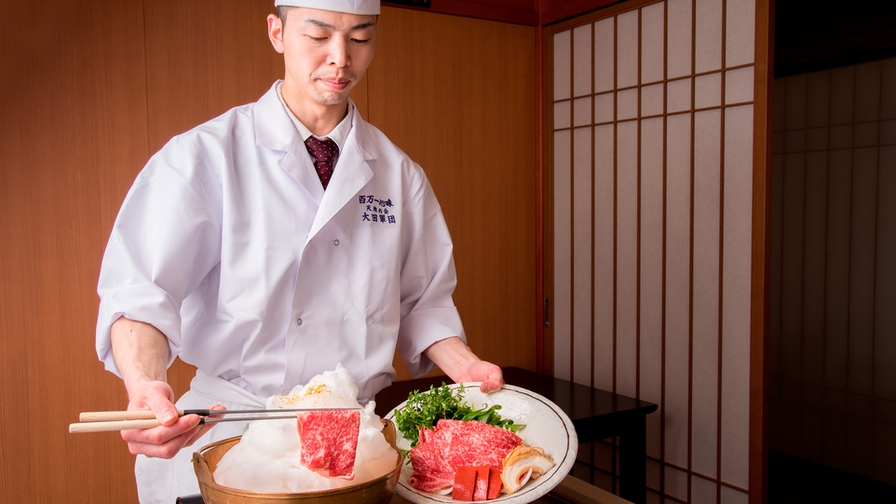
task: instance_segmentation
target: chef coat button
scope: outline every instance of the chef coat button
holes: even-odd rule
[[[296,320],[296,324],[300,326],[303,324],[303,320],[301,318],[297,318]]]
[[[338,239],[335,239],[333,243],[334,243],[334,246],[339,246],[340,243]]]

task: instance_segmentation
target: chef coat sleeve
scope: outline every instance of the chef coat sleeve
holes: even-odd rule
[[[103,259],[98,285],[100,301],[96,338],[97,355],[108,371],[121,375],[111,355],[110,326],[121,316],[153,325],[169,339],[169,366],[182,347],[181,333],[182,327],[181,307],[185,299],[202,285],[209,271],[220,261],[220,217],[211,209],[219,208],[220,191],[218,179],[210,169],[204,150],[188,139],[176,137],[149,161],[136,179],[124,201],[114,225]]]
[[[467,342],[460,316],[452,298],[456,283],[456,274],[453,256],[453,244],[441,208],[431,187],[422,170],[418,170],[416,179],[405,205],[412,210],[405,216],[413,222],[401,273],[401,320],[399,332],[398,349],[406,367],[413,377],[421,376],[433,369],[433,364],[422,352],[432,344],[455,335]]]

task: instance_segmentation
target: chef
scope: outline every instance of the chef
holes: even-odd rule
[[[504,384],[500,368],[477,357],[466,344],[462,324],[452,298],[456,280],[450,236],[437,199],[422,169],[362,117],[348,96],[374,58],[379,0],[276,0],[277,14],[267,17],[268,34],[275,51],[284,55],[285,73],[257,102],[241,106],[174,138],[149,160],[125,198],[107,246],[98,285],[100,299],[96,349],[106,368],[122,377],[128,393],[130,410],[152,410],[164,426],[121,432],[137,459],[135,471],[141,503],[166,503],[199,491],[186,446],[204,444],[241,433],[246,424],[224,424],[211,430],[194,415],[177,418],[176,408],[242,409],[262,407],[268,395],[283,394],[319,373],[345,365],[359,386],[359,401],[371,400],[396,377],[391,362],[396,348],[408,370],[417,377],[437,366],[455,381],[482,381],[482,391],[496,390]],[[177,355],[198,368],[189,392],[176,402],[165,371]]]

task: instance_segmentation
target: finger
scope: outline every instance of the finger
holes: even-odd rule
[[[502,370],[498,366],[493,366],[491,370],[488,373],[480,388],[482,392],[487,393],[499,390],[503,387],[504,383]]]
[[[483,381],[480,387],[481,392],[486,393],[486,394],[500,390],[503,386],[503,380],[500,381],[494,380]]]
[[[131,445],[149,445],[162,446],[183,435],[194,430],[199,424],[200,418],[196,415],[188,415],[183,417],[178,418],[175,423],[169,426],[163,426],[145,429],[131,429],[121,431],[121,437]]]
[[[201,426],[186,444],[185,446],[189,446],[193,445],[196,441],[204,435],[217,424],[205,424]],[[207,408],[211,411],[226,411],[226,408],[222,405],[216,403]],[[224,415],[214,415],[210,414],[207,418],[220,418]]]
[[[208,408],[211,412],[211,410],[222,411],[226,411],[226,407],[217,403],[212,405]],[[219,418],[223,416],[224,415],[209,415],[209,417],[215,418]]]
[[[178,412],[176,408],[167,397],[156,395],[146,398],[145,402],[151,411],[152,410],[158,420],[165,426],[172,426],[178,419]]]
[[[203,436],[217,424],[206,424],[197,429],[197,430],[186,443],[183,447],[191,446],[198,440]]]
[[[162,444],[133,443],[129,443],[129,448],[133,454],[142,454],[149,457],[169,459],[174,457],[181,449],[189,444],[194,434],[194,430],[191,430],[173,438]],[[199,430],[197,426],[195,430]]]

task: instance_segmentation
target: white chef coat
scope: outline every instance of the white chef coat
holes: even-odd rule
[[[456,281],[451,241],[441,209],[422,169],[352,108],[351,127],[327,190],[323,189],[305,147],[276,91],[279,81],[257,102],[236,108],[175,138],[151,158],[130,189],[118,215],[104,256],[98,289],[101,300],[97,326],[96,351],[108,370],[119,374],[111,354],[110,325],[121,316],[152,324],[168,338],[171,362],[177,354],[209,376],[220,377],[260,397],[283,393],[341,362],[356,380],[362,402],[390,384],[395,375],[392,360],[396,345],[409,371],[416,376],[431,370],[432,363],[421,354],[429,345],[453,335],[466,339],[452,296]]]

